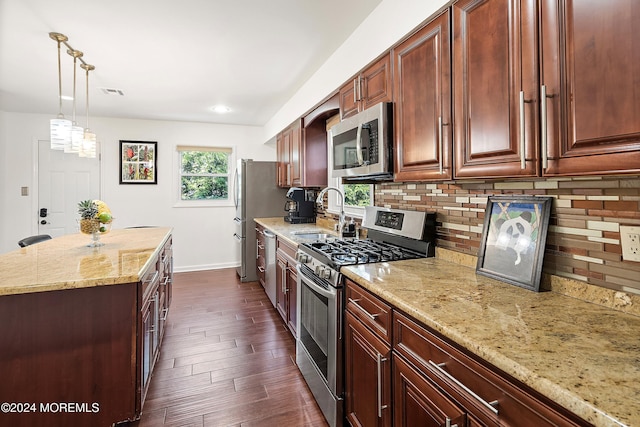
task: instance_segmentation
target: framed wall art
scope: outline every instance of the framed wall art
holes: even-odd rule
[[[519,196],[490,196],[487,203],[484,220],[483,236],[478,254],[477,273],[534,291],[539,291],[541,274],[546,242],[546,238],[553,197],[517,195]]]
[[[157,184],[157,142],[120,140],[120,184]]]

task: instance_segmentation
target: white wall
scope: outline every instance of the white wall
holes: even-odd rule
[[[275,147],[262,144],[262,128],[254,127],[160,121],[150,121],[106,118],[91,118],[92,129],[98,135],[102,150],[101,197],[110,207],[115,217],[114,229],[137,225],[153,225],[170,226],[174,228],[174,264],[176,271],[227,267],[238,265],[233,237],[235,209],[230,207],[176,208],[174,163],[175,147],[180,144],[197,145],[236,146],[236,158],[252,158],[258,160],[276,160]],[[20,196],[20,186],[34,187],[33,140],[48,139],[49,116],[17,113],[0,113],[0,122],[3,126],[0,136],[0,151],[3,155],[1,167],[5,178],[1,194],[1,253],[17,249],[17,240],[37,232],[37,223],[33,209],[31,192],[29,197]],[[119,164],[119,143],[120,139],[158,141],[158,185],[120,185],[118,172]]]
[[[265,126],[263,140],[268,140],[340,87],[365,66],[411,32],[446,4],[447,0],[383,0],[380,4],[307,82],[273,117]]]

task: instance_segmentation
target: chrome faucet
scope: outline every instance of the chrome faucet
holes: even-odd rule
[[[344,203],[344,196],[342,192],[338,188],[332,187],[327,187],[320,191],[317,197],[316,202],[317,205],[322,208],[323,206],[323,202],[324,194],[329,190],[333,190],[337,192],[340,196],[340,208],[339,221],[338,228],[339,236],[342,237],[345,224]]]

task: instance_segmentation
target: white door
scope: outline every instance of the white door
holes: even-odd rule
[[[75,154],[66,154],[62,151],[51,150],[49,141],[38,141],[38,199],[39,203],[38,220],[38,234],[48,234],[54,237],[78,232],[77,220],[79,217],[77,213],[77,204],[82,200],[100,198],[100,160],[96,158],[82,158]],[[42,210],[46,209],[46,213]]]

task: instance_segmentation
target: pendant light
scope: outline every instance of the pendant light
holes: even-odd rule
[[[66,145],[71,143],[71,129],[72,125],[71,121],[65,118],[62,112],[62,88],[61,65],[61,57],[60,50],[62,42],[65,42],[69,39],[64,35],[59,33],[51,32],[49,34],[50,38],[57,42],[58,52],[58,75],[59,97],[59,113],[56,119],[50,119],[50,147],[54,150],[63,150]]]
[[[79,154],[84,135],[84,129],[80,126],[77,125],[76,118],[76,81],[77,59],[83,57],[83,52],[76,50],[70,49],[66,52],[74,58],[73,81],[73,104],[72,117],[71,138],[66,143],[64,149],[65,153]]]
[[[92,133],[89,127],[89,71],[94,70],[95,66],[87,64],[83,62],[80,66],[86,71],[86,127],[84,131],[84,135],[79,154],[80,157],[95,158],[97,149],[96,137],[95,133]]]

